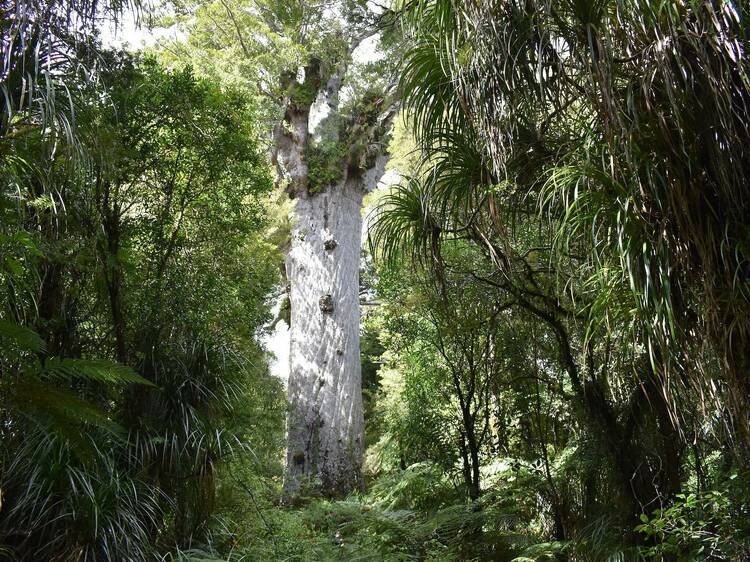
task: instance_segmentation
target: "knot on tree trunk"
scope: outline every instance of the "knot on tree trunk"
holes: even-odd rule
[[[305,456],[303,452],[299,451],[295,453],[293,457],[293,461],[295,465],[300,467],[304,466],[305,460]]]
[[[334,238],[330,238],[324,241],[324,247],[326,251],[333,251],[337,246],[337,242]]]
[[[333,314],[334,306],[332,297],[329,293],[320,297],[319,302],[319,307],[322,313],[327,314]]]

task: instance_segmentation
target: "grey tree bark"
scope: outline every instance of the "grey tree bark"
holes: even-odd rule
[[[297,199],[290,251],[287,260],[287,273],[290,285],[291,317],[290,373],[288,390],[289,402],[285,490],[294,492],[304,477],[318,478],[323,492],[330,494],[343,493],[361,486],[361,460],[364,446],[359,337],[359,263],[361,227],[360,209],[364,192],[356,180],[335,184],[325,192],[313,195],[305,194]]]
[[[340,163],[341,175],[339,180],[326,186],[308,186],[308,150],[320,131],[310,131],[312,103],[302,104],[292,95],[301,88],[318,92],[316,104],[333,114],[337,111],[338,95],[345,66],[323,83],[318,64],[314,61],[305,68],[303,83],[291,78],[288,91],[293,92],[285,102],[284,122],[276,128],[274,160],[295,203],[290,247],[286,262],[291,308],[291,341],[288,389],[287,444],[284,486],[285,497],[291,498],[306,481],[326,496],[339,496],[362,487],[362,460],[364,449],[364,425],[361,392],[359,274],[362,223],[361,208],[366,191],[375,187],[383,173],[386,159],[384,137],[395,112],[395,106],[381,108],[373,125],[356,130],[370,153],[362,155],[349,146],[346,158]],[[322,135],[339,129],[327,127]]]

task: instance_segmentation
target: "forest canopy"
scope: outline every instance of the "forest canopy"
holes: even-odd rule
[[[211,0],[153,2],[1,0],[0,157],[0,560],[111,561],[371,560],[376,561],[675,561],[750,560],[750,254],[750,82],[748,5],[728,0],[399,1]],[[154,35],[143,48],[116,46],[107,28],[135,28]],[[289,362],[280,365],[268,348],[288,345]]]

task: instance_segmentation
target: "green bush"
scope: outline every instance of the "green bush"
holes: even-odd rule
[[[642,524],[636,526],[636,531],[645,536],[649,541],[656,544],[641,549],[643,556],[649,560],[656,562],[666,559],[682,561],[707,560],[741,560],[750,553],[750,535],[741,528],[741,522],[747,518],[746,507],[738,509],[733,503],[726,491],[710,490],[700,493],[678,494],[673,502],[667,507],[653,511],[651,515],[641,514]],[[734,474],[731,479],[738,478]]]

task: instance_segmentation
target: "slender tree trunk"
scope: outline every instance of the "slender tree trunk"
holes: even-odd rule
[[[469,450],[471,462],[471,474],[472,476],[470,490],[470,498],[473,500],[477,500],[481,494],[481,486],[480,465],[478,445],[474,439],[469,439]]]
[[[105,215],[103,219],[103,227],[107,238],[106,243],[106,249],[102,248],[102,255],[105,271],[105,281],[109,298],[115,342],[115,351],[117,361],[123,364],[127,364],[127,353],[125,337],[125,317],[123,311],[123,307],[121,291],[122,287],[122,274],[119,259],[121,229],[119,213],[115,210],[105,209]]]
[[[317,481],[316,485],[325,495],[337,496],[362,487],[361,468],[364,443],[359,335],[359,268],[362,221],[360,211],[364,192],[362,181],[354,176],[314,195],[301,190],[297,198],[290,251],[287,260],[287,274],[290,285],[291,317],[291,340],[289,393],[290,409],[288,417],[285,490],[287,495],[294,494],[306,477]]]

